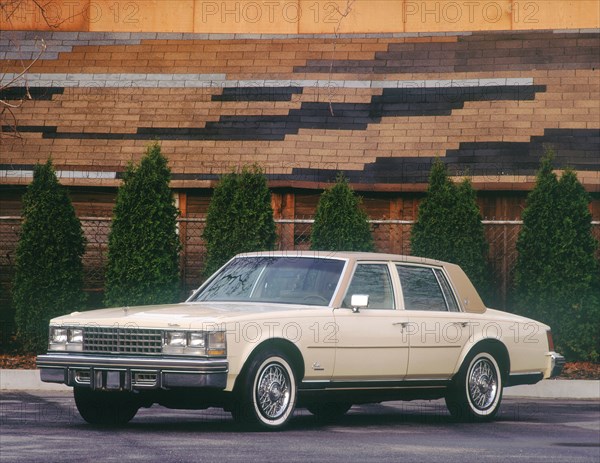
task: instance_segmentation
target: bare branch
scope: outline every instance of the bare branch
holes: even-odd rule
[[[38,11],[45,24],[50,28],[55,29],[59,28],[64,23],[78,16],[84,15],[88,9],[84,8],[80,11],[68,16],[61,20],[60,18],[53,18],[48,14],[49,8],[53,2],[53,0],[42,1],[38,0],[0,0],[0,12],[4,21],[5,22],[10,23],[20,9],[25,8],[24,4],[30,3],[34,9]],[[27,12],[32,12],[30,8]]]
[[[74,14],[71,16],[67,17],[60,21],[56,21],[52,22],[51,18],[48,17],[47,12],[47,6],[52,2],[49,1],[42,5],[38,0],[31,0],[39,9],[43,18],[47,25],[53,28],[58,28],[64,23],[69,20],[71,20],[76,17],[84,14],[85,10],[83,10],[78,13]]]
[[[0,91],[13,86],[17,82],[24,77],[35,64],[41,57],[46,50],[47,46],[44,40],[40,39],[38,43],[40,43],[40,49],[38,53],[29,64],[25,64],[23,60],[20,60],[23,67],[22,71],[15,76],[10,81],[5,84],[0,84]]]
[[[32,99],[27,80],[27,75],[42,56],[47,48],[46,42],[42,39],[35,42],[38,52],[28,60],[18,59],[20,72],[12,74],[7,81],[3,81],[6,74],[0,76],[0,139],[9,133],[13,136],[18,136],[18,129],[17,118],[14,110],[22,107],[25,102]],[[86,8],[62,19],[59,17],[55,18],[50,15],[52,0],[0,0],[0,18],[3,24],[11,24],[13,20],[19,19],[20,14],[29,14],[33,11],[39,13],[36,19],[40,17],[48,28],[55,29],[67,21],[86,13]],[[14,87],[24,87],[24,94],[19,99],[6,98],[7,91]],[[15,45],[15,51],[19,50],[19,42],[10,40],[9,44]],[[9,127],[9,132],[5,129]]]
[[[344,11],[342,11],[338,8],[336,3],[336,10],[340,17],[334,30],[334,37],[332,53],[330,65],[329,67],[328,84],[329,109],[331,116],[335,116],[333,109],[332,102],[334,94],[334,90],[331,84],[332,80],[333,68],[335,57],[336,51],[337,41],[342,24],[345,18],[351,13],[353,4],[355,3],[355,0],[346,0],[346,3]]]
[[[3,114],[8,113],[13,120],[12,124],[6,126],[10,128],[10,132],[5,132],[2,126],[0,126],[0,138],[6,137],[17,138],[21,138],[18,130],[17,123],[17,119],[11,107],[3,107],[0,113],[0,121],[8,118]]]
[[[8,22],[10,22],[12,18],[21,6],[23,0],[2,0],[0,3],[0,11],[2,11],[4,19]]]
[[[27,74],[30,70],[38,61],[46,50],[47,46],[44,40],[41,39],[35,43],[39,45],[39,50],[36,56],[28,63],[26,63],[22,60],[20,60],[22,70],[17,74],[12,77],[12,79],[4,83],[0,82],[0,95],[19,82],[19,81],[24,80],[25,95],[16,103],[11,103],[6,99],[0,99],[0,108],[3,108],[0,112],[0,123],[7,119],[6,113],[8,113],[13,121],[9,124],[4,124],[0,125],[0,138],[4,137],[8,133],[4,130],[6,126],[10,127],[13,134],[12,136],[18,135],[17,125],[17,120],[13,110],[21,107],[26,100],[31,100],[32,98],[26,78]]]

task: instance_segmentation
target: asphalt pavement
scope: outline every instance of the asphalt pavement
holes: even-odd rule
[[[241,432],[235,425],[229,414],[217,409],[209,409],[204,411],[170,410],[157,406],[141,410],[131,423],[121,428],[99,428],[88,425],[79,417],[71,395],[67,392],[39,391],[35,392],[3,391],[0,396],[0,461],[25,463],[42,461],[59,462],[110,462],[135,461],[168,463],[175,462],[206,462],[365,463],[459,463],[472,462],[583,463],[600,461],[600,402],[505,398],[495,422],[479,424],[465,424],[452,421],[442,401],[393,402],[353,407],[347,415],[334,424],[320,425],[306,410],[298,410],[287,429],[279,432]]]
[[[542,381],[535,385],[516,386],[505,389],[504,393],[505,397],[523,397],[532,398],[600,400],[600,380],[553,380]],[[39,377],[39,370],[0,370],[0,391],[70,391],[69,387],[60,384],[42,383]]]

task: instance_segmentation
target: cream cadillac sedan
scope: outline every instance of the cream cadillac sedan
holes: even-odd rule
[[[445,398],[450,414],[461,420],[483,421],[493,419],[499,408],[504,387],[533,383],[560,374],[565,358],[554,352],[550,327],[533,320],[487,308],[464,272],[455,264],[415,257],[369,253],[274,252],[237,255],[205,282],[184,304],[117,308],[74,313],[51,320],[49,332],[49,352],[36,358],[43,381],[71,385],[80,415],[91,424],[124,424],[133,418],[139,409],[157,403],[170,408],[202,409],[215,406],[230,411],[236,421],[258,428],[275,429],[285,426],[297,407],[305,407],[319,418],[332,419],[345,413],[354,404],[401,400]]]

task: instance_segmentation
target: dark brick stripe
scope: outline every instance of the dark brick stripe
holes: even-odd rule
[[[291,101],[292,95],[297,94],[301,94],[303,90],[302,87],[236,87],[232,88],[224,88],[221,95],[212,95],[212,101]]]
[[[491,178],[503,175],[535,175],[546,144],[552,146],[555,151],[555,166],[560,169],[570,167],[580,171],[600,171],[600,129],[547,129],[543,136],[533,137],[529,143],[499,142],[461,143],[458,150],[448,150],[442,159],[448,166],[451,173],[458,174],[468,173],[474,176],[490,176]],[[434,158],[430,157],[408,158],[388,158],[379,158],[373,163],[366,164],[362,171],[344,171],[351,181],[363,183],[427,183],[430,168]],[[327,182],[335,178],[336,170],[294,169],[292,176],[295,180],[302,180],[316,182]]]
[[[458,150],[448,150],[442,159],[448,166],[451,173],[459,175],[466,173],[475,176],[488,176],[492,179],[502,175],[533,175],[537,170],[546,145],[551,145],[556,152],[555,163],[556,168],[571,167],[580,171],[600,171],[600,129],[547,129],[543,136],[533,137],[530,142],[495,142],[461,143]],[[395,158],[383,157],[372,163],[366,164],[363,170],[343,171],[350,181],[360,183],[426,183],[434,157],[399,157]],[[294,168],[291,174],[268,174],[269,181],[331,182],[335,179],[338,170],[328,169]],[[218,180],[218,174],[198,173],[176,173],[172,175],[173,180]],[[32,170],[32,165],[0,164],[0,170]],[[117,178],[122,178],[123,172],[117,172]]]
[[[585,69],[596,67],[600,64],[600,56],[598,52],[600,45],[600,33],[559,34],[539,33],[520,33],[512,34],[487,32],[459,37],[457,42],[443,43],[390,43],[387,51],[375,53],[375,59],[365,60],[352,59],[340,60],[308,60],[306,65],[293,67],[296,73],[366,73],[383,74],[406,73],[436,73],[504,71],[508,69],[515,71],[540,70]]]
[[[546,145],[551,146],[556,153],[556,163],[563,167],[569,166],[581,170],[587,170],[600,168],[600,129],[546,129],[543,136],[532,137],[530,142],[497,142],[475,143],[461,143],[459,149],[447,151],[446,156],[449,161],[453,160],[479,164],[483,164],[491,162],[514,165],[530,165],[537,166],[539,158],[544,154]]]
[[[263,115],[259,116],[221,116],[219,121],[206,123],[202,128],[140,127],[135,134],[105,133],[74,133],[70,132],[44,133],[45,138],[133,140],[150,140],[156,138],[168,140],[284,140],[287,134],[297,134],[300,129],[365,130],[369,124],[379,123],[383,117],[450,115],[453,110],[463,108],[466,101],[534,100],[536,93],[547,91],[545,86],[484,86],[480,87],[384,89],[382,95],[373,96],[370,103],[344,103],[304,102],[299,109],[291,109],[286,116]]]
[[[2,132],[32,133],[42,133],[47,138],[53,138],[52,135],[56,134],[57,128],[56,126],[41,126],[36,125],[26,126],[14,126],[3,125],[1,128]]]
[[[34,100],[52,100],[53,96],[55,95],[64,93],[64,87],[28,87],[20,86],[18,87],[11,87],[1,90],[0,91],[0,99],[7,100],[21,100],[26,98],[28,93],[32,98]]]

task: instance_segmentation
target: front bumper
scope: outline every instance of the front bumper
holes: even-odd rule
[[[97,390],[123,390],[189,388],[207,388],[224,389],[227,383],[228,363],[225,358],[196,358],[111,356],[64,353],[53,353],[38,356],[36,363],[40,371],[41,380],[45,382],[58,383],[79,387],[87,387]]]

